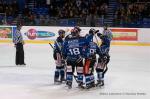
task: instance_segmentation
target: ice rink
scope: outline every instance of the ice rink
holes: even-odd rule
[[[15,49],[13,44],[0,44],[0,99],[105,99],[134,99],[150,99],[150,46],[111,46],[110,54],[112,59],[108,65],[109,69],[106,75],[105,80],[105,88],[94,88],[90,90],[83,90],[76,88],[76,82],[73,83],[73,88],[69,90],[66,88],[64,84],[60,85],[53,85],[53,77],[54,73],[55,65],[54,61],[52,57],[52,48],[47,44],[27,44],[24,46],[25,54],[25,58],[26,66],[15,66]]]

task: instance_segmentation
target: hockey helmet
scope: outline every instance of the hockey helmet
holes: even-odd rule
[[[106,23],[103,28],[105,29],[103,30],[107,30],[108,26]]]
[[[92,27],[89,31],[89,34],[94,34],[96,30],[93,28]]]
[[[78,26],[76,26],[73,28],[78,30],[79,33],[81,30],[82,29]]]
[[[61,29],[59,30],[58,31],[59,36],[65,37],[65,31]]]
[[[59,35],[64,34],[65,34],[65,31],[61,29],[58,31],[58,33]]]
[[[80,34],[78,33],[79,31],[75,28],[71,30],[71,35],[74,36],[78,36]]]

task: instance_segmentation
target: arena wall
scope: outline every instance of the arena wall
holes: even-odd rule
[[[110,28],[113,34],[113,39],[111,44],[114,45],[129,45],[146,46],[150,46],[150,29],[148,28]],[[53,43],[58,35],[57,32],[60,29],[64,29],[66,32],[66,34],[69,34],[71,29],[74,27],[64,27],[46,26],[24,26],[21,28],[21,32],[26,43],[36,43],[40,44]],[[16,27],[17,26],[0,26],[0,43],[12,43],[14,32],[15,34]],[[82,36],[86,35],[91,27],[81,27],[82,30],[81,33]],[[103,28],[101,27],[93,27],[93,28],[99,30],[102,34]],[[96,42],[101,40],[96,36],[95,35],[94,40]]]

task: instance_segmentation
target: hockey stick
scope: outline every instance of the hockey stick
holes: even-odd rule
[[[95,34],[94,37],[95,37],[98,47],[99,45],[98,40]],[[96,30],[95,33],[96,34],[100,31],[98,30]]]
[[[108,67],[107,64],[109,63],[110,59],[110,57],[108,53],[107,55],[107,60],[104,61],[105,66],[105,70],[103,71],[103,75],[108,71]]]
[[[108,68],[106,64],[106,67],[102,74],[103,76],[108,70]]]
[[[50,42],[49,44],[52,48],[53,50],[54,48]]]
[[[105,60],[102,64],[104,64],[105,68],[104,66],[104,71],[102,73],[103,77],[108,70],[107,64]]]
[[[97,45],[99,46],[98,40],[95,34],[94,36],[96,40]]]
[[[74,74],[73,75],[75,80],[78,84],[77,76]]]

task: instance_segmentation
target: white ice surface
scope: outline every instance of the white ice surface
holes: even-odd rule
[[[77,88],[76,82],[73,83],[73,89],[69,90],[63,85],[53,85],[53,77],[54,73],[55,65],[54,61],[52,57],[52,50],[48,44],[27,44],[24,46],[25,54],[25,61],[27,65],[19,67],[20,66],[15,66],[15,49],[12,44],[0,44],[0,99],[105,99],[133,99],[131,98],[138,99],[150,99],[150,47],[138,46],[139,47],[133,46],[111,46],[111,52],[110,50],[111,60],[109,64],[109,69],[106,75],[105,80],[105,88],[100,88],[88,90],[81,90]]]

